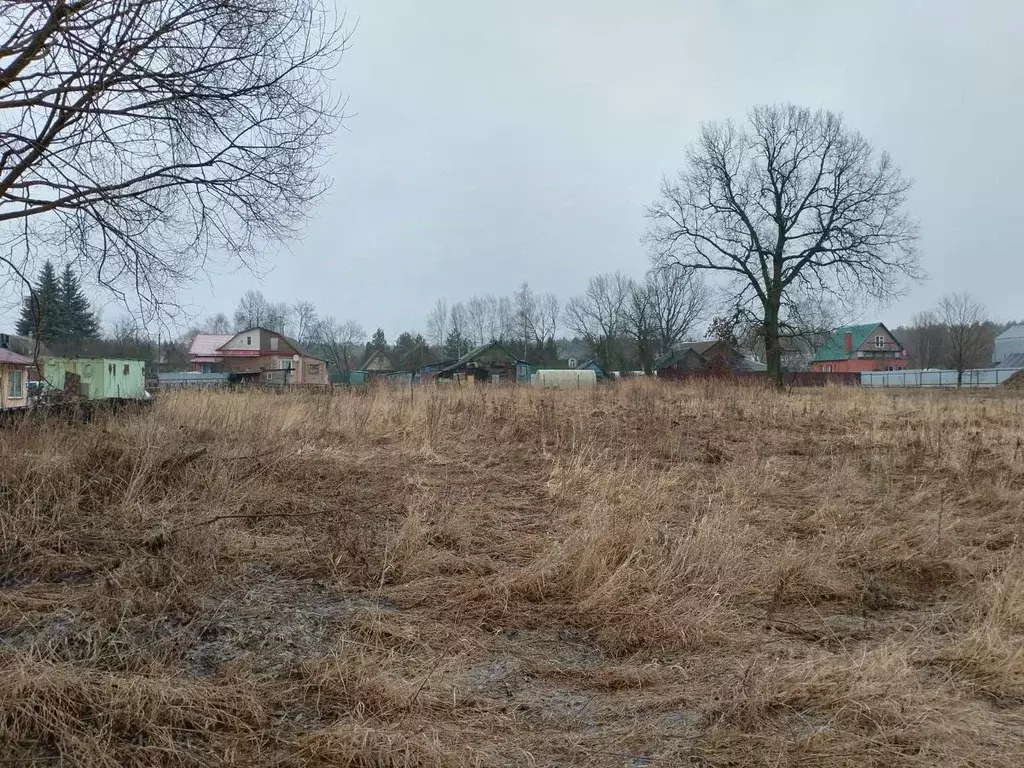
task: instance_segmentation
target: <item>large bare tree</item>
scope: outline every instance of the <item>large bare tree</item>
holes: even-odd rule
[[[938,315],[946,331],[946,352],[949,366],[957,371],[957,387],[962,385],[964,371],[983,365],[986,359],[987,347],[992,335],[986,325],[986,314],[983,305],[971,294],[965,292],[945,295],[939,300]]]
[[[769,372],[781,382],[781,344],[788,329],[793,296],[811,293],[847,303],[865,299],[887,301],[900,294],[905,280],[921,277],[915,244],[919,228],[904,209],[911,184],[885,152],[879,152],[860,134],[847,128],[839,115],[828,111],[813,111],[792,105],[755,107],[742,127],[731,122],[707,124],[688,153],[687,166],[673,179],[664,179],[659,200],[649,207],[646,240],[656,266],[677,265],[724,276],[730,311],[739,311],[760,327]]]
[[[23,277],[37,259],[52,254],[69,261],[140,314],[161,316],[173,305],[176,289],[221,256],[231,264],[257,265],[262,243],[283,240],[299,228],[310,203],[325,189],[320,170],[322,148],[340,119],[340,105],[330,93],[328,77],[346,42],[323,0],[2,0],[0,14],[0,261],[13,276]]]
[[[562,316],[561,304],[557,296],[551,293],[546,293],[537,298],[534,326],[534,336],[537,347],[542,348],[546,344],[552,343],[557,333]]]
[[[293,330],[296,340],[303,345],[312,343],[315,339],[319,318],[315,304],[307,300],[299,300],[292,303],[290,313],[293,323]]]
[[[656,334],[655,354],[665,354],[678,344],[685,340],[697,323],[706,316],[711,302],[711,292],[702,275],[697,271],[676,265],[667,266],[649,271],[644,283],[650,302]]]
[[[290,313],[290,309],[286,302],[270,302],[259,290],[248,290],[240,299],[234,314],[235,330],[240,331],[256,327],[261,327],[281,333],[285,333]]]
[[[447,337],[449,325],[449,310],[447,301],[441,297],[436,303],[428,315],[426,322],[427,339],[440,351],[445,343]]]
[[[624,321],[623,310],[629,294],[629,280],[619,272],[591,277],[584,293],[570,299],[566,306],[564,316],[567,327],[586,341],[592,355],[596,356],[606,370],[610,370],[618,362],[619,350]]]
[[[329,315],[318,320],[311,334],[311,344],[328,362],[337,371],[346,376],[358,362],[363,350],[363,345],[367,337],[366,331],[354,320],[339,321]]]
[[[659,335],[653,282],[650,278],[642,281],[629,280],[626,299],[623,303],[622,318],[622,329],[633,341],[635,348],[637,361],[641,369],[648,374],[652,372],[658,344]]]

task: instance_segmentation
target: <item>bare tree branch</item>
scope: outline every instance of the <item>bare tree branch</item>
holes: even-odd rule
[[[0,231],[4,240],[31,239],[42,255],[75,262],[78,269],[142,316],[158,316],[172,308],[176,290],[218,259],[233,265],[257,265],[264,242],[284,240],[299,230],[309,205],[326,187],[320,172],[322,150],[341,117],[342,106],[330,95],[327,79],[347,41],[320,0],[7,0],[0,5]]]

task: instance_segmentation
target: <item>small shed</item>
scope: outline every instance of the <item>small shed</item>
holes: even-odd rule
[[[70,391],[87,401],[120,399],[141,400],[146,398],[145,381],[145,363],[139,360],[104,358],[52,358],[44,362],[44,387],[49,391]]]

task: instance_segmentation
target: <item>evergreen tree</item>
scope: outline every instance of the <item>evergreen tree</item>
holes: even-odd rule
[[[464,354],[469,351],[469,345],[468,340],[464,338],[458,328],[453,328],[449,333],[446,339],[442,351],[443,358],[454,360],[459,358]]]
[[[80,282],[70,266],[66,266],[62,275],[60,287],[61,299],[61,331],[65,340],[72,341],[97,338],[99,334],[99,326],[96,316],[92,311],[87,298],[81,288]]]
[[[371,349],[378,351],[382,351],[387,352],[388,346],[383,328],[378,328],[374,333],[371,339],[370,344]]]
[[[33,295],[28,296],[24,299],[22,311],[16,329],[19,335],[31,335],[45,342],[53,341],[63,336],[62,297],[61,285],[51,261],[46,261],[41,269]]]

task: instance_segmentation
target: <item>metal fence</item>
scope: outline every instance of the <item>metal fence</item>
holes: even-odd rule
[[[958,372],[954,370],[939,370],[930,369],[883,372],[864,372],[860,374],[862,387],[915,387],[956,388],[958,384]],[[992,388],[998,386],[1022,369],[1001,369],[975,369],[963,371],[962,378],[959,385],[966,388]]]

